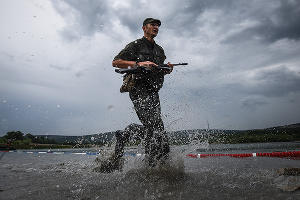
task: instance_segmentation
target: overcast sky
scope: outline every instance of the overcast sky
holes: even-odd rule
[[[166,76],[164,86],[160,91],[163,119],[167,130],[206,128],[209,122],[210,128],[227,129],[246,129],[263,128],[300,122],[300,1],[292,0],[252,1],[218,0],[168,0],[164,1],[106,0],[1,0],[0,9],[0,135],[4,135],[7,131],[19,130],[25,133],[40,134],[81,135],[105,132],[122,129],[132,122],[138,122],[127,93],[123,94],[119,93],[119,88],[122,82],[122,76],[115,73],[111,63],[114,56],[128,43],[143,36],[142,23],[145,18],[150,17],[161,19],[162,23],[156,42],[164,48],[168,62],[189,62],[187,67],[177,67],[172,74]]]

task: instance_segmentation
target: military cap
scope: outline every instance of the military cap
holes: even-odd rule
[[[161,25],[161,21],[158,19],[150,18],[146,18],[143,23],[143,27],[144,26],[147,24],[154,23],[158,24],[159,27]]]

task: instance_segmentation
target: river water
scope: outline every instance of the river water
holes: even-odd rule
[[[95,161],[96,155],[71,154],[71,152],[99,151],[102,153],[97,157],[101,158],[109,155],[112,149],[107,147],[99,149],[90,149],[52,150],[63,152],[65,154],[41,153],[27,153],[22,151],[1,153],[0,168],[0,199],[6,200],[15,199],[40,199],[44,200],[53,199],[152,199],[300,199],[300,176],[282,175],[281,168],[300,168],[300,160],[283,158],[256,157],[244,158],[222,157],[190,158],[185,155],[189,153],[246,153],[300,150],[300,143],[279,143],[220,145],[194,144],[183,146],[172,146],[171,160],[165,165],[151,170],[144,165],[143,156],[133,156],[129,153],[143,153],[143,149],[139,147],[131,147],[126,149],[125,163],[122,170],[107,174],[92,171],[99,164]]]

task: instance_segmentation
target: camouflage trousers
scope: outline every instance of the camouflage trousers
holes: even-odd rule
[[[147,160],[150,166],[155,166],[157,162],[165,160],[168,156],[170,150],[169,145],[168,138],[164,130],[164,126],[163,122],[161,118],[161,112],[160,101],[158,92],[151,92],[131,91],[129,94],[130,98],[132,101],[137,115],[142,125],[135,124],[131,124],[121,131],[117,131],[116,138],[115,155],[119,157],[123,156],[125,144],[131,140],[139,140],[144,139],[145,143],[145,153],[147,157]]]

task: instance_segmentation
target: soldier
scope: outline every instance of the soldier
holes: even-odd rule
[[[123,92],[129,92],[129,96],[133,104],[138,117],[142,124],[143,125],[132,124],[125,128],[125,130],[116,132],[116,143],[114,155],[106,162],[102,164],[102,171],[109,172],[120,168],[120,161],[124,151],[124,147],[130,138],[134,138],[145,139],[145,152],[147,160],[149,166],[154,167],[159,162],[163,162],[168,156],[170,150],[167,136],[164,130],[164,125],[161,116],[161,110],[159,96],[158,92],[163,85],[165,75],[173,71],[164,71],[154,70],[150,73],[132,74],[126,74],[124,77],[124,81],[120,91]],[[112,62],[113,67],[122,68],[127,68],[143,66],[151,69],[163,64],[166,58],[163,48],[157,44],[154,40],[158,33],[161,22],[160,20],[151,18],[145,18],[142,28],[145,36],[130,43],[116,56]],[[173,65],[168,62],[168,66],[173,70]]]

